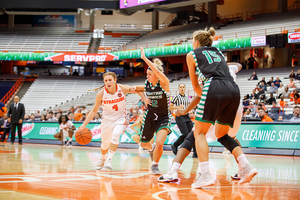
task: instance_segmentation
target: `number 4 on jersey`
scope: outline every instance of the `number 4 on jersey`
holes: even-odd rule
[[[118,111],[118,107],[116,103],[112,108],[113,109],[116,111]]]

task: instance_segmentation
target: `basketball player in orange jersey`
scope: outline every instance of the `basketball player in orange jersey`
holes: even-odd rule
[[[170,100],[169,95],[170,91],[169,84],[169,80],[163,71],[162,62],[157,58],[153,59],[152,63],[145,55],[144,49],[140,46],[141,52],[141,58],[146,62],[149,67],[147,70],[147,80],[145,81],[145,85],[132,87],[132,89],[137,89],[135,91],[146,92],[147,99],[143,100],[148,107],[145,113],[142,127],[141,132],[141,147],[148,149],[153,160],[151,168],[153,174],[161,174],[158,168],[158,163],[162,155],[163,151],[163,146],[167,136],[171,132],[170,127],[170,118],[169,104]],[[155,149],[151,142],[151,141],[156,132],[156,144]]]
[[[101,149],[101,153],[102,155],[99,162],[96,167],[98,170],[105,171],[111,171],[112,167],[111,162],[119,143],[120,136],[125,130],[128,124],[126,117],[126,100],[125,95],[130,92],[131,87],[127,85],[116,84],[117,78],[115,72],[108,72],[103,75],[104,87],[100,90],[96,96],[94,107],[83,123],[80,128],[85,127],[94,117],[97,113],[101,103],[103,107],[103,118],[101,124],[101,142],[102,140]],[[146,98],[143,92],[138,93],[142,99]]]

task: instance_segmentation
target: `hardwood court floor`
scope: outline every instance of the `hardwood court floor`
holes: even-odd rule
[[[230,178],[238,169],[233,156],[214,153],[210,154],[212,175],[218,180],[214,186],[204,189],[193,189],[189,186],[195,181],[199,161],[189,156],[183,164],[179,174],[180,181],[178,183],[162,184],[157,182],[158,175],[152,175],[149,170],[151,163],[149,156],[146,152],[135,149],[118,149],[113,159],[113,172],[101,172],[95,170],[95,165],[100,157],[99,148],[91,147],[62,147],[54,145],[26,144],[20,146],[7,143],[0,143],[0,200],[13,199],[43,200],[62,199],[94,199],[113,200],[117,199],[126,200],[168,199],[177,200],[181,199],[228,200],[250,200],[254,199],[265,200],[290,200],[300,199],[300,157],[253,155],[247,155],[248,159],[257,169],[259,173],[250,184],[240,186]],[[165,152],[160,162],[159,167],[162,172],[166,173],[171,164],[174,157],[171,152]]]

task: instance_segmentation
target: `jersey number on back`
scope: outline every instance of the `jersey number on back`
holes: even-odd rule
[[[113,109],[116,111],[118,111],[118,107],[116,103],[112,108]]]
[[[210,65],[211,64],[214,62],[221,62],[221,58],[217,55],[216,56],[216,52],[214,51],[203,51],[202,53],[204,54],[207,59]]]

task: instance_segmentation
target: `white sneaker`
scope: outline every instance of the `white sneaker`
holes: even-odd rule
[[[156,175],[160,175],[161,173],[159,170],[158,165],[152,164],[151,169],[153,174]]]
[[[111,159],[107,159],[104,164],[104,167],[100,170],[103,171],[112,171],[112,167],[111,162],[112,160]]]
[[[239,184],[248,183],[252,180],[255,175],[257,175],[258,172],[257,171],[251,164],[247,164],[246,166],[242,168],[240,174],[241,172],[241,180],[240,178]]]
[[[100,159],[96,165],[96,169],[99,170],[101,170],[104,166],[105,159],[104,161],[101,157]]]
[[[158,182],[167,183],[173,182],[177,182],[178,180],[178,173],[177,171],[173,172],[169,171],[167,174],[163,175],[158,178]]]
[[[215,184],[215,182],[211,175],[212,174],[201,174],[201,175],[196,182],[197,183],[193,183],[192,186],[191,184],[192,188],[198,188],[210,186]]]
[[[234,180],[240,180],[241,178],[241,174],[238,172],[240,171],[236,172],[237,173],[230,177]]]

